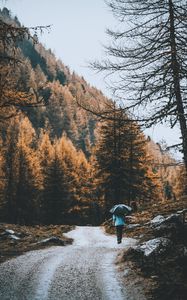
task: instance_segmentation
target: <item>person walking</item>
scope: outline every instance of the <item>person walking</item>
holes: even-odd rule
[[[113,222],[115,227],[116,227],[117,242],[119,245],[122,241],[122,238],[123,230],[125,223],[125,217],[122,215],[113,214]]]

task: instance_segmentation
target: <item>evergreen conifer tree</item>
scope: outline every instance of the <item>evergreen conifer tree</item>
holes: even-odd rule
[[[148,199],[150,200],[150,195],[148,195],[148,190],[150,189],[149,193],[153,196],[153,192],[157,185],[150,171],[148,157],[146,153],[146,140],[138,125],[134,122],[129,122],[128,118],[121,109],[115,108],[110,119],[104,121],[101,127],[101,137],[95,152],[97,163],[96,177],[98,180],[99,189],[103,192],[105,211],[108,212],[111,206],[120,203],[125,203],[130,205],[134,201],[144,201]]]

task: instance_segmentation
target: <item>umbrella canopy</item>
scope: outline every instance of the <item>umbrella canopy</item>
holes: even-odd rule
[[[122,215],[127,214],[131,212],[132,212],[132,208],[124,204],[118,204],[114,206],[113,206],[111,210],[109,211],[113,214],[121,214],[119,215],[124,214]]]

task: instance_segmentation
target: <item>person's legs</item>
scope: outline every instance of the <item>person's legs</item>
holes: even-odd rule
[[[116,226],[117,240],[118,243],[121,243],[122,238],[123,226],[124,225],[118,225],[120,226]]]

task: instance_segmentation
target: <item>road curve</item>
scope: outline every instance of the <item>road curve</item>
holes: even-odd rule
[[[73,245],[62,247],[52,247],[47,249],[28,252],[26,254],[10,260],[0,265],[0,299],[3,300],[86,300],[131,300],[126,293],[125,287],[121,284],[119,275],[114,264],[115,258],[120,249],[129,247],[135,243],[135,240],[127,238],[123,240],[122,244],[118,245],[115,237],[104,234],[100,227],[87,227],[77,227],[65,235],[74,239]]]

